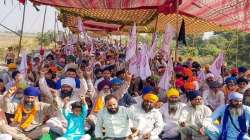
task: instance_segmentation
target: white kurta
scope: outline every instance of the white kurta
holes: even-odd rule
[[[141,124],[138,117],[133,111],[128,108],[120,106],[118,112],[115,114],[110,114],[105,107],[97,114],[97,120],[95,130],[95,136],[98,138],[108,137],[111,138],[120,138],[129,136],[131,133],[131,131],[129,125],[129,119],[134,120],[139,122],[139,126]],[[104,137],[102,131],[104,127],[105,128],[105,135]]]
[[[209,107],[205,106],[207,105],[202,105],[198,108],[197,109],[193,108],[191,104],[188,104],[188,105],[182,108],[180,118],[178,123],[185,122],[187,126],[193,126],[199,128],[208,126],[212,122],[210,117],[211,117],[212,112]]]
[[[169,107],[168,103],[165,103],[160,109],[161,114],[162,112],[164,124],[163,134],[163,138],[173,138],[179,135],[178,129],[179,129],[178,121],[179,121],[181,110],[186,104],[182,103],[179,103],[176,111],[175,114],[169,114]]]
[[[149,112],[147,113],[142,109],[141,104],[137,104],[130,107],[132,108],[130,109],[134,110],[135,115],[139,117],[142,123],[142,125],[140,125],[140,135],[138,139],[142,139],[142,135],[148,133],[152,134],[151,135],[150,140],[157,140],[159,139],[158,135],[162,132],[164,125],[164,124],[161,112],[160,113],[159,109],[153,109]],[[138,126],[137,122],[133,122],[133,126],[134,125]]]
[[[211,106],[214,110],[220,106],[225,104],[225,102],[224,93],[221,91],[216,92],[218,93],[214,93],[214,92],[210,90],[206,90],[205,92],[204,90],[203,96],[204,100],[204,104],[208,106]]]

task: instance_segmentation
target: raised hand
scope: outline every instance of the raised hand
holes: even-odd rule
[[[51,88],[49,89],[53,97],[59,96],[58,95],[58,94],[57,90]]]
[[[8,95],[10,97],[16,92],[17,88],[18,87],[14,86],[12,87],[8,90],[8,91],[6,95]]]
[[[69,97],[65,97],[63,100],[64,104],[64,107],[66,107],[70,101],[70,98]]]
[[[92,78],[93,70],[90,66],[86,68],[86,75],[87,79],[91,79]]]
[[[84,73],[80,68],[78,71],[78,75],[80,79],[84,78]]]
[[[81,102],[85,104],[86,102],[85,98],[86,98],[83,94],[81,97],[80,95]]]
[[[132,74],[131,74],[128,72],[126,72],[125,75],[125,81],[129,82],[130,83],[132,79]]]

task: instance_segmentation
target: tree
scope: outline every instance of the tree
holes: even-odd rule
[[[39,45],[42,45],[43,43],[43,46],[47,46],[52,43],[55,39],[55,37],[54,32],[50,31],[46,32],[45,32],[42,37],[42,33],[38,33],[37,39],[39,43]]]

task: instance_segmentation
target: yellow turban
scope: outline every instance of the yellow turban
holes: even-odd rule
[[[158,100],[158,96],[154,94],[150,93],[147,94],[143,96],[143,99],[154,103],[156,103]]]
[[[9,65],[8,63],[8,68],[11,69],[16,69],[17,67],[18,66],[14,63],[10,63]]]
[[[177,89],[173,88],[169,89],[167,92],[167,96],[168,98],[172,96],[176,96],[179,97],[180,95],[179,91]]]

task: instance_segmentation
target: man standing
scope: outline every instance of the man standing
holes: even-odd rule
[[[165,124],[164,128],[161,134],[161,139],[166,140],[176,140],[179,138],[180,138],[178,130],[179,129],[178,122],[180,115],[181,110],[185,105],[185,104],[180,102],[180,94],[178,90],[173,88],[172,88],[168,90],[167,94],[168,102],[164,104],[163,105],[160,109],[161,114],[162,112],[164,122]]]
[[[237,92],[231,92],[229,96],[229,104],[220,107],[213,113],[212,118],[213,121],[219,118],[220,116],[222,119],[219,128],[215,126],[211,125],[206,128],[206,132],[211,139],[214,140],[249,140],[250,138],[247,132],[247,128],[249,128],[250,114],[250,109],[249,107],[242,104],[243,99],[243,95]]]
[[[45,126],[44,123],[47,114],[49,114],[53,111],[58,109],[58,98],[56,93],[52,92],[53,104],[48,104],[41,102],[38,101],[38,96],[40,93],[39,89],[38,89],[34,87],[29,87],[24,90],[24,98],[22,102],[18,104],[10,102],[10,99],[13,94],[17,88],[16,87],[12,87],[4,97],[4,103],[3,107],[5,112],[9,112],[15,114],[14,121],[10,125],[4,124],[3,123],[0,127],[0,132],[10,134],[14,139],[19,140],[28,140],[37,139],[44,134],[48,133],[49,131],[49,127]]]
[[[138,135],[139,129],[138,129],[133,133],[131,133],[131,131],[129,127],[129,119],[137,121],[139,121],[139,124],[137,128],[139,128],[141,124],[141,123],[136,114],[127,108],[122,106],[118,106],[118,101],[117,97],[111,94],[110,94],[105,97],[105,108],[102,109],[97,115],[97,119],[95,131],[95,135],[97,139],[106,138],[104,139],[119,140],[124,140],[128,137],[132,138]]]
[[[211,123],[211,119],[210,119],[212,112],[209,108],[203,104],[203,100],[199,92],[197,91],[193,91],[195,92],[189,92],[188,95],[189,93],[190,104],[182,108],[180,118],[179,120],[181,137],[182,140],[192,139],[195,140],[203,140],[208,138],[205,136],[204,129],[206,127]]]

